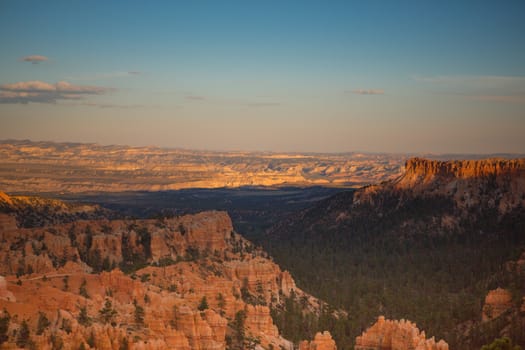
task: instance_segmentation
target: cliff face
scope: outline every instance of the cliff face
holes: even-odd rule
[[[403,196],[441,196],[451,198],[456,206],[462,210],[477,207],[495,208],[501,216],[521,206],[525,206],[525,159],[497,159],[450,161],[440,161],[417,158],[408,159],[405,165],[405,172],[398,179],[379,185],[370,186],[356,192],[353,204],[373,203],[376,196],[386,191],[397,193]]]
[[[414,323],[404,320],[399,321],[385,320],[384,316],[380,316],[376,323],[356,338],[355,350],[404,350],[408,349],[421,350],[449,350],[448,344],[442,340],[436,342],[434,338],[426,339],[425,332],[420,332]]]
[[[508,160],[500,159],[441,161],[431,160],[419,158],[410,158],[405,164],[405,172],[402,178],[406,181],[416,182],[416,180],[427,182],[437,177],[463,179],[477,177],[500,176],[505,175],[522,177],[525,172],[525,159],[512,159]]]
[[[42,228],[13,228],[9,219],[4,219],[9,230],[0,230],[0,273],[5,277],[0,277],[0,310],[5,309],[11,316],[8,343],[16,342],[15,332],[25,319],[28,323],[32,340],[39,349],[48,349],[59,338],[66,348],[118,349],[125,342],[132,349],[225,349],[227,338],[238,339],[239,330],[235,328],[235,316],[242,311],[245,316],[242,334],[256,340],[264,347],[291,349],[293,344],[281,337],[270,315],[270,308],[283,303],[282,298],[293,291],[307,301],[311,310],[318,309],[321,303],[297,288],[291,276],[266,257],[265,253],[234,232],[229,216],[223,212],[206,212],[197,214],[162,220],[117,220],[81,221]],[[50,323],[40,330],[39,319],[44,315]],[[130,271],[125,275],[116,265]]]

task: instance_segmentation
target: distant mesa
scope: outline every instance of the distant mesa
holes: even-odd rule
[[[505,175],[514,176],[525,176],[525,159],[497,159],[442,161],[417,158],[412,158],[406,161],[404,174],[401,182],[413,183],[417,181],[429,182],[434,180],[446,178],[466,179],[476,177],[499,176]]]

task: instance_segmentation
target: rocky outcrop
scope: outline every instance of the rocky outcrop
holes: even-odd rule
[[[221,317],[211,310],[207,310],[201,314],[201,313],[194,311],[189,306],[181,306],[176,309],[175,316],[175,321],[176,329],[180,330],[187,337],[190,348],[198,350],[203,349],[224,349],[227,321],[227,320]]]
[[[399,321],[386,320],[384,316],[380,316],[375,324],[362,333],[362,335],[357,337],[354,349],[357,350],[404,350],[408,349],[421,350],[448,350],[448,344],[442,340],[436,342],[433,337],[427,340],[424,330],[421,333],[414,323],[404,320]]]
[[[270,315],[270,310],[267,306],[257,305],[246,305],[246,316],[245,325],[247,330],[255,334],[261,333],[265,335],[274,337],[278,337],[279,335],[277,327],[273,323],[273,321]]]
[[[7,288],[7,284],[5,278],[2,276],[0,276],[0,299],[3,300],[14,302],[16,301],[16,299],[13,294],[13,293],[8,290]]]
[[[335,342],[332,338],[330,333],[327,331],[321,332],[316,333],[315,338],[311,342],[305,341],[307,340],[302,341],[299,345],[299,350],[336,350],[337,348]]]
[[[289,295],[293,292],[304,300],[309,309],[317,311],[321,302],[296,287],[291,275],[266,257],[265,253],[233,231],[232,223],[227,213],[212,211],[162,220],[105,220],[83,221],[40,228],[22,228],[7,232],[0,232],[0,261],[0,270],[7,278],[0,277],[0,310],[6,309],[13,317],[12,324],[14,328],[20,327],[22,320],[27,320],[37,348],[48,349],[53,341],[62,341],[65,348],[78,349],[83,343],[85,348],[107,349],[116,350],[126,342],[131,349],[219,350],[225,348],[227,336],[233,337],[231,323],[238,312],[245,312],[244,332],[251,341],[257,340],[263,348],[292,349],[293,344],[281,336],[272,319],[269,306],[249,304],[262,303],[279,307],[283,295]],[[41,312],[46,316],[50,323],[41,335],[34,335]],[[133,271],[127,274],[113,266],[117,264]],[[13,344],[15,337],[11,335],[8,343]]]
[[[511,293],[507,290],[501,288],[497,288],[497,289],[489,291],[485,299],[482,314],[482,320],[483,322],[491,320],[498,317],[508,310],[513,307],[512,301],[512,297]]]

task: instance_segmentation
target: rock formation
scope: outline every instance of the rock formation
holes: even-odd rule
[[[7,289],[7,284],[5,278],[2,276],[0,276],[0,299],[12,302],[16,302],[16,298],[14,296],[12,292]]]
[[[501,288],[497,288],[497,289],[489,291],[485,299],[482,314],[482,321],[488,321],[498,317],[508,310],[513,306],[512,301],[512,297],[511,293],[507,290]]]
[[[265,348],[293,349],[293,344],[281,336],[270,315],[270,306],[282,304],[282,295],[288,295],[292,292],[306,300],[310,310],[319,310],[320,301],[298,289],[289,273],[265,257],[265,253],[233,231],[232,221],[225,212],[212,211],[164,220],[99,220],[83,221],[36,228],[18,228],[0,231],[0,262],[0,270],[6,277],[0,277],[0,310],[5,309],[11,316],[12,330],[19,328],[23,319],[28,322],[32,340],[39,349],[49,349],[54,342],[62,342],[65,348],[107,349],[117,350],[125,342],[132,349],[145,349],[216,350],[225,348],[227,335],[233,332],[231,324],[239,311],[245,312],[244,333]],[[50,322],[37,334],[39,319],[44,316]],[[12,344],[16,337],[10,332],[8,343]],[[127,274],[118,269],[117,265],[127,270]]]
[[[409,349],[420,350],[448,350],[448,344],[442,340],[436,342],[434,338],[426,339],[425,332],[420,332],[415,323],[405,320],[398,321],[387,320],[381,315],[376,323],[356,338],[355,350],[405,350]]]
[[[316,333],[315,338],[311,342],[305,341],[307,340],[302,341],[299,345],[299,350],[336,350],[337,348],[335,342],[332,338],[330,333],[327,331],[321,332]]]
[[[466,179],[476,177],[500,176],[505,175],[522,177],[525,172],[525,159],[510,159],[512,160],[500,159],[468,160],[454,161],[441,161],[418,158],[412,158],[406,161],[403,179],[406,182],[429,182],[444,177],[460,179]]]
[[[364,203],[376,204],[378,195],[386,193],[394,193],[399,196],[442,196],[451,198],[457,207],[465,212],[470,208],[494,208],[502,215],[525,206],[525,159],[494,159],[451,161],[440,161],[417,158],[413,158],[406,161],[404,173],[396,179],[377,185],[366,187],[356,192],[353,201],[355,206]],[[452,217],[448,217],[443,224],[451,228],[457,225]]]

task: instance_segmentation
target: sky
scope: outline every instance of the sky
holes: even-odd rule
[[[378,0],[344,1],[96,1],[55,1],[1,0],[0,5],[0,139],[24,139],[170,147],[195,149],[318,152],[336,152],[525,153],[525,1],[382,1]]]

